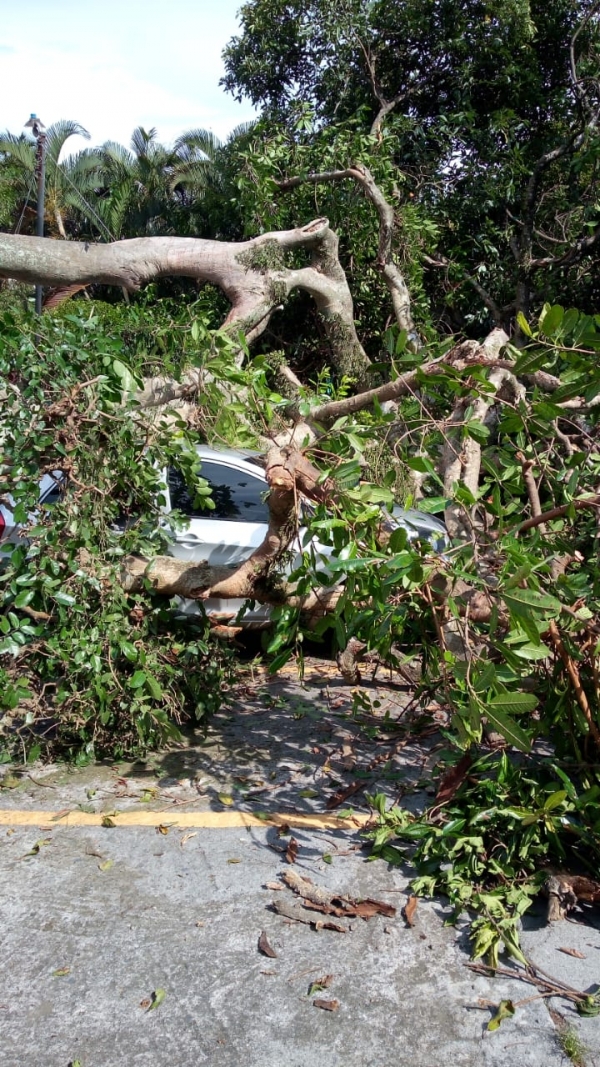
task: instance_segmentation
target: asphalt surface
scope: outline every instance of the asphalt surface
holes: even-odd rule
[[[320,820],[332,795],[357,784],[417,807],[424,802],[429,775],[443,749],[443,712],[434,705],[413,720],[406,691],[375,685],[354,694],[322,666],[301,687],[289,677],[269,682],[261,675],[251,680],[235,708],[215,717],[208,735],[137,766],[96,766],[80,770],[36,768],[23,774],[7,767],[0,796],[0,905],[4,948],[0,980],[0,1046],[2,1067],[196,1067],[399,1067],[477,1067],[552,1067],[570,1063],[560,1046],[557,1028],[575,1027],[587,1051],[580,1067],[600,1064],[600,1019],[579,1019],[568,1000],[539,998],[537,988],[512,978],[492,978],[469,970],[467,925],[445,925],[450,910],[441,901],[419,902],[412,927],[400,915],[407,898],[408,872],[369,860],[359,830],[350,820],[314,827],[297,816]],[[526,918],[522,944],[537,965],[581,990],[600,982],[600,929],[594,913],[548,928],[541,909]],[[292,869],[317,884],[357,899],[375,898],[395,907],[396,914],[335,920],[346,932],[294,922],[273,910],[273,902],[299,903],[282,877]],[[512,998],[517,1011],[494,1032],[486,1030],[496,1006]],[[413,739],[405,742],[382,719],[407,719]],[[359,789],[340,805],[359,814],[369,809]],[[291,835],[298,845],[295,864],[289,864]],[[272,956],[258,948],[263,931]]]

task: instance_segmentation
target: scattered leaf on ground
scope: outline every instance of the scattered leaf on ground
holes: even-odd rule
[[[48,845],[52,843],[52,839],[48,838],[44,839],[40,839],[35,843],[30,851],[24,854],[25,855],[19,858],[25,858],[39,854],[41,848]]]
[[[148,1010],[151,1004],[151,1000],[148,998],[144,998],[140,1003],[139,1007],[144,1010]]]
[[[456,765],[449,769],[441,778],[436,796],[435,803],[436,808],[450,801],[455,795],[466,776],[472,764],[472,755],[467,751]]]
[[[322,992],[330,986],[334,977],[332,974],[328,974],[312,982],[307,995],[311,997],[317,993]]]
[[[223,793],[217,793],[218,799],[223,805],[228,806],[232,806],[234,803],[234,799],[231,795]]]
[[[600,999],[595,994],[586,994],[576,1005],[576,1009],[578,1014],[583,1017],[594,1017],[600,1015]]]
[[[289,864],[294,864],[296,861],[298,853],[298,843],[296,839],[292,836],[290,839],[286,852],[286,859]]]
[[[576,949],[565,947],[559,947],[558,951],[579,959],[587,959],[586,955]]]
[[[306,788],[299,791],[298,795],[302,798],[310,799],[318,797],[319,795],[318,791],[310,788]]]
[[[263,930],[259,937],[258,944],[258,948],[261,953],[271,958],[277,958],[277,954],[272,947],[269,942],[266,932]]]
[[[331,864],[333,861],[332,855],[328,853],[324,853],[322,857],[323,861],[329,864]]]
[[[52,822],[57,822],[69,815],[72,809],[68,808],[64,808],[57,812],[52,815]]]
[[[289,904],[284,901],[271,901],[271,908],[278,914],[285,918],[293,921],[307,924],[312,926],[316,929],[328,929],[343,933],[347,933],[347,928],[331,921],[325,921],[319,920],[307,909],[299,905]]]
[[[497,1030],[504,1019],[514,1016],[515,1012],[514,1003],[510,1000],[502,1000],[498,1006],[496,1013],[493,1018],[489,1021],[487,1028],[488,1031],[492,1031]]]
[[[161,1005],[164,1000],[166,996],[166,992],[164,988],[159,988],[152,992],[151,996],[150,1003],[146,1010],[149,1012],[157,1008]]]
[[[328,1000],[318,998],[313,1001],[313,1005],[318,1008],[331,1012],[334,1012],[338,1010],[340,1005],[338,1001],[334,999]]]
[[[205,926],[205,921],[197,921],[195,924],[196,927],[201,928]]]
[[[98,864],[98,869],[104,872],[109,870],[114,864],[114,860],[108,859]]]
[[[4,775],[0,782],[0,788],[5,789],[13,789],[22,784],[22,779],[16,776],[12,775]]]
[[[330,811],[336,808],[350,797],[365,787],[366,781],[353,782],[350,786],[339,788],[330,798],[326,804],[326,810]]]
[[[270,881],[265,883],[264,888],[268,889],[272,891],[283,891],[283,887],[279,882]]]
[[[418,904],[418,899],[416,895],[411,894],[408,899],[402,910],[402,913],[407,925],[411,927],[415,926],[415,916]]]
[[[355,901],[349,900],[344,912],[346,914],[352,914],[365,919],[371,918],[373,916],[379,914],[389,917],[394,917],[396,913],[396,908],[388,903],[370,898],[359,901]],[[345,900],[345,898],[340,899]]]
[[[188,841],[196,836],[197,836],[197,831],[187,833],[183,834],[180,840],[180,846],[183,847],[186,843]]]
[[[239,858],[229,858],[227,861],[228,864],[238,864],[242,862],[243,861]]]
[[[168,835],[171,824],[159,824],[156,828],[156,833],[163,835]]]
[[[314,885],[311,880],[295,871],[291,870],[285,870],[282,875],[283,879],[288,886],[302,898],[304,906],[331,915],[352,917],[356,916],[367,919],[377,914],[381,914],[387,917],[394,917],[397,909],[391,904],[369,898],[358,900],[337,894],[323,887]]]
[[[107,828],[115,827],[115,822],[113,818],[109,815],[103,815],[101,822],[102,827]]]
[[[71,972],[71,966],[64,966],[66,967],[59,968],[53,971],[52,974],[55,977],[61,977],[69,975]]]

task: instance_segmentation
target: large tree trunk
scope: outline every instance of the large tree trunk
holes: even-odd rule
[[[339,371],[361,381],[367,372],[369,361],[356,335],[352,297],[338,257],[338,240],[326,219],[318,219],[304,226],[291,230],[268,233],[244,242],[231,243],[191,238],[167,237],[140,238],[105,244],[66,242],[18,235],[0,234],[0,276],[43,285],[60,286],[108,284],[135,291],[154,279],[165,276],[188,276],[219,287],[229,299],[232,307],[223,325],[244,331],[250,342],[265,329],[274,310],[286,301],[292,291],[299,288],[309,293],[315,300],[331,345],[333,359]],[[286,266],[286,254],[299,249],[307,251],[307,265],[297,269]]]

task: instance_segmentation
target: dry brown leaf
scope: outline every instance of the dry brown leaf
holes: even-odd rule
[[[330,797],[325,806],[327,811],[332,810],[339,806],[356,793],[365,787],[365,781],[356,781],[349,786],[340,788]]]
[[[258,942],[258,948],[261,953],[270,958],[277,958],[277,954],[269,943],[266,931],[263,930],[260,935]]]
[[[366,898],[365,900],[353,902],[349,900],[349,906],[346,910],[347,915],[351,913],[366,920],[376,914],[380,914],[390,918],[396,916],[396,907],[385,902],[370,898]]]
[[[578,950],[572,948],[564,947],[559,947],[558,951],[573,957],[580,959],[587,959],[586,955]]]
[[[286,852],[286,859],[289,864],[294,864],[296,861],[298,853],[298,841],[292,836],[290,839]]]
[[[166,835],[169,833],[169,829],[171,824],[159,824],[156,828],[157,833],[162,835]]]
[[[418,899],[416,895],[411,894],[408,899],[402,910],[403,916],[408,927],[414,927],[415,923],[415,916],[418,904]]]
[[[472,764],[472,758],[469,752],[466,752],[457,764],[453,767],[441,778],[436,797],[435,806],[438,807],[450,801],[455,795],[466,776]]]
[[[268,889],[272,891],[282,891],[283,887],[280,883],[272,881],[264,883],[264,888]]]
[[[197,836],[197,831],[193,831],[195,832],[184,833],[180,840],[180,846],[183,847],[186,843],[188,841],[196,836]]]
[[[359,901],[353,899],[349,897],[338,895],[322,887],[315,886],[311,880],[295,871],[284,871],[282,876],[287,885],[301,897],[305,907],[327,914],[337,916],[357,916],[367,919],[377,914],[381,914],[387,917],[394,917],[397,909],[391,904],[369,898]]]
[[[290,904],[284,901],[271,901],[271,908],[280,915],[286,919],[310,925],[318,930],[327,929],[342,933],[347,933],[346,927],[340,925],[330,921],[323,921],[317,920],[311,915],[309,911],[300,905]]]
[[[328,1000],[317,998],[313,1001],[313,1005],[318,1008],[332,1012],[334,1012],[338,1010],[340,1006],[339,1001],[335,1000]]]

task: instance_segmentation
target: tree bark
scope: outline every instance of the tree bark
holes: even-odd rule
[[[55,241],[50,239],[0,233],[0,276],[37,284],[63,287],[75,285],[110,284],[134,291],[156,278],[170,275],[192,277],[219,287],[229,299],[232,307],[223,325],[235,331],[244,330],[249,343],[264,331],[274,310],[286,301],[292,291],[299,288],[309,293],[315,301],[331,346],[333,363],[340,372],[362,382],[370,363],[356,334],[352,296],[338,257],[338,239],[326,219],[317,219],[303,227],[264,234],[245,242],[230,243],[190,238],[168,237],[139,238],[106,244]],[[296,269],[286,267],[285,254],[303,248],[310,256],[309,265]]]

